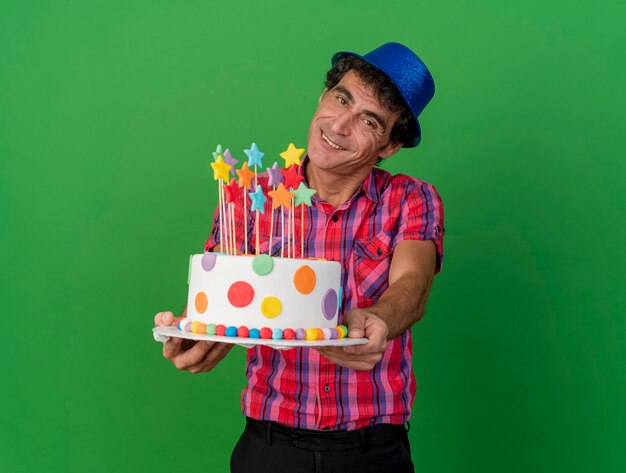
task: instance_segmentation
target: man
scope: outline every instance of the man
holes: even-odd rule
[[[299,171],[310,188],[317,190],[307,221],[308,235],[305,242],[308,256],[340,261],[343,265],[343,323],[349,327],[349,337],[368,337],[368,344],[354,347],[297,348],[281,351],[262,346],[248,350],[247,371],[248,384],[242,395],[242,406],[248,424],[232,455],[231,467],[234,472],[262,471],[414,471],[404,424],[408,421],[415,393],[415,381],[411,367],[412,349],[410,327],[421,319],[434,275],[439,271],[442,257],[443,207],[434,186],[404,175],[393,176],[375,167],[380,160],[389,158],[402,147],[414,147],[420,142],[421,132],[417,117],[435,93],[433,81],[425,65],[412,51],[396,43],[388,43],[365,55],[344,52],[336,54],[309,129],[307,152]],[[178,368],[192,372],[210,371],[230,350],[231,344],[170,340],[163,347],[164,356]],[[205,248],[209,252],[219,246],[219,227],[217,220]],[[175,317],[170,311],[155,315],[156,325],[170,325]]]

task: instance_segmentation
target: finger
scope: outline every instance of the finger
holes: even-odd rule
[[[163,355],[166,359],[171,360],[175,357],[178,356],[181,351],[183,339],[176,337],[170,337],[163,345]]]
[[[367,344],[362,345],[350,346],[345,347],[344,351],[354,356],[359,356],[367,354],[381,354],[385,351],[387,346],[387,342],[383,335],[373,333],[375,334],[370,334],[370,338]]]
[[[215,344],[215,342],[199,341],[188,350],[182,352],[172,360],[177,368],[181,370],[186,370],[197,364],[204,359],[208,352]]]
[[[360,317],[354,316],[349,313],[347,322],[348,324],[348,338],[363,338],[365,335],[365,317]]]
[[[154,322],[156,326],[168,326],[172,324],[175,317],[174,316],[172,312],[160,312],[156,314],[154,318]]]
[[[214,347],[209,350],[203,360],[187,369],[190,373],[194,374],[202,372],[206,372],[212,370],[228,353],[234,345],[222,343],[217,343]]]

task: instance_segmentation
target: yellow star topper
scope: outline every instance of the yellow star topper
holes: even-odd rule
[[[285,168],[289,168],[293,164],[300,165],[300,157],[304,154],[305,150],[304,148],[299,149],[295,147],[294,143],[290,143],[287,150],[279,154],[285,161]]]
[[[213,168],[214,172],[214,180],[221,179],[228,182],[229,176],[229,172],[232,166],[225,162],[222,155],[219,155],[215,162],[211,163],[211,167]]]

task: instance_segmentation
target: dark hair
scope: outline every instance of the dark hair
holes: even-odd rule
[[[393,142],[409,146],[413,144],[417,133],[416,121],[401,94],[388,76],[381,71],[364,60],[355,56],[347,55],[337,60],[326,76],[325,86],[329,91],[336,86],[347,72],[351,70],[357,73],[364,82],[372,86],[377,98],[381,104],[393,112],[401,112],[391,131],[390,137]]]

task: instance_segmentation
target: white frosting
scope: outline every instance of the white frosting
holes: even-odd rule
[[[191,262],[187,315],[189,321],[198,321],[236,327],[243,326],[260,329],[264,327],[275,328],[331,328],[337,326],[338,308],[329,319],[325,317],[323,311],[324,299],[331,288],[339,298],[341,277],[341,266],[339,262],[272,257],[273,269],[266,275],[258,275],[253,268],[254,256],[231,256],[217,253],[214,266],[208,271],[203,268],[202,261],[203,255],[193,255]],[[255,293],[251,301],[246,307],[234,307],[228,299],[228,291],[232,284],[239,281],[243,281],[251,285]],[[294,285],[294,273],[304,265],[308,266],[315,272],[316,284],[309,294],[301,294]],[[283,307],[278,317],[267,318],[261,311],[261,302],[268,297],[276,297]],[[200,314],[196,309],[196,296],[200,291],[204,292],[208,301],[206,310]]]

